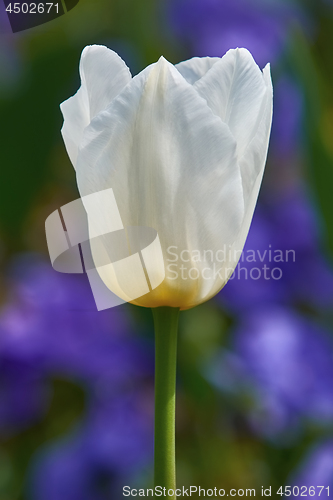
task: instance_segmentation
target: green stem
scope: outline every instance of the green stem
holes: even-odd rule
[[[154,480],[155,486],[160,486],[163,488],[175,490],[176,486],[175,459],[175,407],[176,385],[176,371],[177,341],[179,310],[178,308],[165,307],[152,308],[155,328],[155,422],[154,445]]]

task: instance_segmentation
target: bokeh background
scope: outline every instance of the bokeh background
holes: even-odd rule
[[[123,56],[134,75],[162,54],[173,63],[195,56],[222,56],[230,47],[248,47],[261,67],[271,61],[274,90],[274,121],[266,173],[246,247],[257,252],[256,262],[241,262],[235,276],[213,301],[181,314],[178,363],[177,414],[177,469],[179,485],[199,485],[204,488],[251,488],[272,487],[273,499],[281,485],[331,486],[333,495],[333,308],[333,1],[325,0],[84,0],[70,12],[51,23],[12,35],[2,5],[0,12],[0,500],[121,500],[123,485],[150,487],[153,467],[153,395],[154,349],[151,311],[128,305],[97,313],[85,276],[61,275],[52,270],[46,248],[44,221],[53,210],[78,197],[75,177],[60,135],[62,119],[58,104],[74,93],[79,86],[78,61],[85,44],[105,44]],[[269,258],[269,250],[294,250],[296,258],[277,262]],[[246,272],[266,265],[269,271],[258,279],[246,279]]]

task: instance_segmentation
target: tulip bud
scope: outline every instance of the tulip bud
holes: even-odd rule
[[[262,72],[246,49],[229,50],[222,58],[195,58],[173,65],[162,57],[133,78],[125,64],[116,53],[102,46],[91,46],[84,49],[80,63],[81,86],[77,93],[61,105],[64,121],[62,132],[67,151],[76,171],[79,190],[82,197],[100,191],[112,188],[124,227],[133,226],[150,227],[157,231],[163,254],[164,269],[156,269],[156,276],[164,273],[165,277],[161,284],[133,302],[146,307],[168,306],[186,309],[196,306],[214,296],[226,283],[238,262],[248,233],[259,191],[266,160],[272,117],[272,88],[269,65]],[[105,266],[98,269],[100,277],[112,290],[114,275],[111,268]]]

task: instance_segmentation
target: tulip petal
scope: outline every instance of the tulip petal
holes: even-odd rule
[[[249,52],[245,49],[234,49],[227,52],[219,62],[215,63],[211,69],[200,79],[194,85],[194,87],[202,97],[206,99],[207,103],[214,113],[222,119],[229,127],[237,142],[237,152],[239,157],[242,156],[248,144],[252,139],[258,123],[262,103],[266,91],[266,87],[262,73]]]
[[[245,214],[241,229],[239,234],[231,248],[228,258],[225,264],[231,271],[235,269],[246,241],[252,220],[263,176],[266,160],[272,120],[273,91],[270,73],[269,63],[263,70],[264,79],[266,86],[266,94],[260,122],[255,136],[249,145],[240,161],[243,185]]]
[[[252,190],[258,176],[262,174],[265,166],[268,148],[272,120],[273,92],[269,64],[264,68],[263,73],[264,80],[266,87],[266,91],[259,115],[260,116],[260,120],[256,128],[254,136],[246,148],[243,155],[239,161],[241,169],[244,197],[244,203],[247,211],[248,201],[252,195]],[[254,204],[252,211],[253,211],[255,206]]]
[[[113,100],[106,110],[98,114],[85,131],[77,163],[77,178],[81,196],[112,187],[124,226],[148,226],[157,230],[167,265],[169,256],[166,250],[171,246],[177,246],[177,251],[208,250],[215,252],[225,245],[231,245],[239,233],[244,216],[242,181],[236,155],[236,143],[227,125],[216,116],[193,88],[169,62],[162,58],[157,63],[134,78],[118,97]],[[157,289],[147,294],[156,297],[156,305],[173,305],[182,303],[182,309],[189,307],[208,294],[210,289],[210,280],[202,281],[181,280],[179,276],[165,281]],[[207,263],[190,261],[187,266],[207,267]],[[153,305],[150,299],[148,306]],[[219,288],[224,285],[220,281]]]
[[[177,69],[188,82],[192,85],[206,74],[213,66],[217,62],[222,59],[218,57],[201,57],[203,58],[196,57],[192,58],[174,65]]]
[[[84,129],[96,115],[108,105],[123,89],[131,79],[130,71],[122,59],[113,51],[103,46],[94,45],[86,47],[82,53],[80,61],[80,68],[81,86],[76,94],[61,104],[61,109],[64,119],[62,130],[63,137],[68,154],[75,168],[78,151]]]
[[[261,118],[256,130],[256,134],[248,145],[240,161],[244,199],[244,217],[240,231],[235,241],[224,254],[225,259],[221,267],[222,273],[227,277],[226,280],[230,277],[238,262],[245,244],[252,220],[263,176],[266,160],[272,119],[273,91],[269,64],[263,69],[263,75],[266,88],[266,93],[262,105],[260,114]],[[220,280],[217,279],[212,286],[204,300],[207,300],[214,296],[221,288]]]

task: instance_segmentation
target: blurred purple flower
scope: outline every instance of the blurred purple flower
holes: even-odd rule
[[[152,420],[150,381],[153,373],[153,349],[149,342],[138,336],[134,338],[131,334],[132,326],[126,305],[101,312],[97,311],[89,284],[85,276],[65,275],[56,272],[38,257],[26,256],[14,264],[11,276],[12,293],[7,303],[3,306],[0,317],[0,433],[7,435],[29,425],[42,416],[48,407],[48,390],[50,378],[60,375],[83,386],[87,395],[87,413],[77,435],[67,439],[66,443],[49,449],[44,460],[38,461],[34,469],[34,479],[37,490],[44,491],[38,498],[78,500],[99,499],[96,480],[105,470],[107,475],[111,474],[110,489],[117,481],[117,475],[140,469],[151,456]],[[135,393],[138,400],[132,398]]]
[[[315,499],[328,498],[328,494],[327,487],[332,488],[333,484],[333,440],[331,438],[325,442],[316,445],[310,450],[290,479],[288,484],[299,486],[299,488],[305,485],[307,495]],[[319,486],[324,486],[324,489],[320,492]],[[309,493],[309,489],[312,485],[313,488],[311,493]],[[295,496],[294,495],[290,498],[299,498],[299,495]],[[312,492],[316,492],[313,496]]]
[[[122,397],[102,407],[92,408],[85,421],[75,436],[52,447],[46,448],[35,461],[30,476],[30,489],[34,500],[104,500],[111,498],[120,498],[122,487],[129,480],[133,482],[138,471],[152,456],[152,449],[153,443],[151,429],[151,421],[142,410],[139,397]]]
[[[291,2],[283,2],[275,0],[268,2],[264,0],[226,0],[222,2],[218,0],[182,0],[173,2],[171,10],[171,24],[179,38],[185,41],[190,48],[190,52],[197,56],[222,56],[229,48],[245,47],[252,53],[257,63],[261,66],[265,65],[268,61],[273,62],[282,52],[286,43],[291,23],[300,15]]]
[[[208,371],[208,377],[219,387],[225,391],[252,393],[252,406],[248,412],[248,417],[252,427],[257,434],[268,438],[296,436],[301,429],[300,423],[305,420],[327,425],[333,416],[333,341],[327,333],[316,325],[288,310],[273,306],[245,316],[233,335],[233,348],[231,353],[223,351]]]
[[[275,206],[271,212],[271,224],[276,234],[276,239],[281,250],[285,251],[290,248],[295,250],[295,262],[282,263],[283,274],[285,278],[284,285],[289,294],[289,300],[314,307],[319,309],[331,307],[333,296],[333,273],[332,264],[324,256],[321,249],[319,228],[321,223],[316,216],[313,208],[302,192],[291,190]]]
[[[292,158],[298,153],[302,137],[303,105],[303,97],[301,88],[288,76],[285,74],[278,79],[274,79],[274,119],[272,125],[272,130],[270,147],[270,151],[273,156],[279,160],[279,167],[284,166],[283,161],[287,159]]]
[[[258,204],[253,220],[246,243],[244,247],[243,254],[232,276],[225,287],[222,290],[217,297],[220,302],[230,310],[237,313],[252,309],[256,307],[262,308],[267,304],[271,304],[277,302],[284,302],[286,294],[282,279],[274,279],[279,277],[280,273],[272,270],[280,266],[280,263],[271,262],[269,258],[269,251],[273,252],[277,248],[273,238],[274,236],[273,229],[267,219],[267,214]]]
[[[45,412],[49,399],[48,385],[41,373],[39,367],[36,367],[33,360],[21,359],[19,353],[17,357],[8,356],[5,352],[0,352],[0,433],[7,436],[14,432],[19,428],[24,427],[28,424],[36,420]]]
[[[320,251],[318,225],[313,209],[302,190],[298,188],[291,188],[278,197],[273,195],[264,203],[258,205],[243,253],[243,257],[236,268],[234,276],[220,293],[217,298],[231,310],[238,313],[276,303],[285,304],[300,304],[320,309],[330,307],[333,297],[333,270],[329,262],[325,260]]]
[[[0,344],[1,352],[17,358],[31,360],[44,372],[60,371],[97,387],[106,386],[108,394],[119,391],[128,386],[132,386],[134,381],[151,374],[153,370],[152,351],[150,346],[130,335],[131,327],[129,316],[121,307],[98,312],[86,277],[82,275],[68,275],[57,273],[46,263],[25,258],[15,266],[14,279],[15,283],[13,299],[3,308],[0,318],[0,327],[1,333]]]

